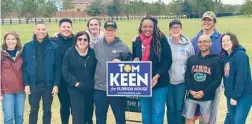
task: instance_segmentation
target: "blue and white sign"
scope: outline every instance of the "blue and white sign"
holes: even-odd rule
[[[151,86],[152,77],[151,62],[143,62],[139,61],[137,62],[133,62],[129,61],[131,62],[117,62],[119,63],[111,62],[107,62],[107,89],[107,96],[133,96],[150,97],[152,94],[152,84]]]

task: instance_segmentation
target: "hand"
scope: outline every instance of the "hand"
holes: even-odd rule
[[[122,61],[118,59],[114,59],[114,60],[111,61],[113,62],[118,62]]]
[[[52,96],[56,96],[58,93],[58,86],[54,86],[52,90]]]
[[[78,81],[75,85],[75,87],[78,87],[80,84]]]
[[[196,92],[196,97],[197,99],[201,99],[204,95],[204,93],[201,89],[201,91]]]
[[[158,80],[158,79],[160,76],[161,75],[157,74],[153,77],[152,82],[152,87],[153,87],[157,84]]]
[[[230,104],[234,106],[238,105],[237,104],[237,100],[235,100],[231,98],[230,100]]]
[[[134,58],[133,61],[140,61],[138,57],[136,58]]]
[[[57,38],[59,33],[55,33],[54,32],[53,37]]]
[[[196,92],[191,90],[188,92],[193,96],[197,95],[196,94]]]
[[[25,90],[24,90],[26,94],[29,94],[27,95],[31,94],[30,90],[30,86],[25,86]]]
[[[1,100],[3,100],[3,96],[1,94],[0,99]]]

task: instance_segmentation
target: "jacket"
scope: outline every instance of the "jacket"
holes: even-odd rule
[[[181,41],[177,43],[174,42],[171,37],[168,37],[168,42],[171,48],[172,54],[172,62],[173,60],[171,67],[169,71],[170,81],[171,84],[175,85],[186,82],[185,81],[184,78],[186,69],[186,65],[187,59],[191,56],[195,54],[194,49],[191,42],[185,36],[181,35]]]
[[[168,86],[169,82],[169,75],[168,71],[170,68],[172,64],[172,55],[170,45],[169,45],[167,40],[166,37],[162,37],[160,41],[161,47],[161,52],[162,50],[161,56],[161,60],[159,61],[157,56],[154,50],[154,45],[152,40],[151,42],[150,59],[150,60],[152,63],[152,76],[154,76],[157,74],[161,75],[160,76],[157,83],[154,87],[154,89],[163,87]],[[139,38],[138,36],[134,42],[133,41],[132,47],[133,55],[133,59],[136,58],[142,59],[142,42],[139,35]]]
[[[43,42],[48,42],[45,46],[44,56],[45,70],[45,83],[47,87],[57,86],[60,84],[61,66],[60,57],[58,47],[56,43],[51,42],[48,36],[48,35],[44,38]],[[23,55],[22,53],[24,63],[23,64],[23,77],[25,86],[31,85],[29,86],[35,86],[37,72],[36,69],[38,65],[36,65],[36,51],[35,42],[38,42],[35,35],[33,36],[33,40],[25,44],[23,50]]]
[[[238,100],[244,96],[252,94],[252,89],[251,72],[249,62],[249,58],[247,54],[245,52],[245,48],[241,47],[243,46],[239,46],[235,48],[234,48],[230,55],[225,54],[227,55],[224,58],[223,62],[224,66],[224,84],[225,94],[228,98],[232,98],[233,99]]]
[[[89,48],[88,49],[87,55],[83,56],[80,56],[80,55],[76,49],[75,47],[70,47],[66,53],[63,60],[62,71],[63,76],[69,87],[75,87],[75,85],[78,81],[80,84],[77,88],[78,88],[85,91],[90,91],[94,89],[94,77],[96,65],[96,61],[95,54],[93,49]]]
[[[15,93],[24,91],[24,87],[22,75],[22,68],[23,60],[21,55],[21,51],[17,51],[16,57],[14,58],[11,57],[5,50],[1,50],[1,96],[3,92],[4,93]]]

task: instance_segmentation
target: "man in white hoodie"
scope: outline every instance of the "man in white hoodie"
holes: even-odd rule
[[[172,54],[172,65],[169,71],[170,81],[168,87],[167,102],[167,106],[168,110],[167,111],[167,119],[169,124],[183,124],[184,122],[184,118],[182,115],[182,113],[184,105],[184,99],[186,90],[184,77],[186,69],[186,63],[187,59],[195,53],[192,44],[189,39],[182,35],[182,24],[180,20],[173,20],[169,23],[169,27],[170,35],[167,37],[169,45],[171,46]]]

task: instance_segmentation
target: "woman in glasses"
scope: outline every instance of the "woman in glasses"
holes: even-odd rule
[[[84,124],[84,116],[90,116],[88,115],[84,114],[85,110],[89,108],[86,107],[86,102],[88,102],[88,99],[85,99],[89,92],[93,92],[94,88],[94,75],[96,64],[96,60],[94,50],[89,47],[90,38],[87,32],[83,31],[79,31],[76,35],[75,39],[73,43],[73,47],[70,47],[66,53],[63,60],[62,70],[63,76],[65,80],[68,84],[68,91],[70,95],[72,110],[73,124]]]

